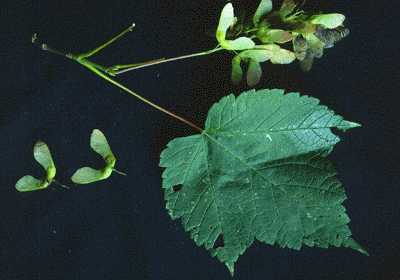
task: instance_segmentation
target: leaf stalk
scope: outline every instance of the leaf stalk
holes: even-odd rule
[[[36,33],[32,37],[32,43],[37,45],[44,50],[53,52],[60,55],[65,56],[74,60],[85,66],[101,77],[112,83],[136,97],[142,101],[163,112],[185,123],[202,132],[204,131],[199,127],[185,119],[157,105],[146,99],[124,86],[110,78],[105,73],[113,75],[113,68],[117,69],[124,68],[124,66],[119,65],[111,67],[105,67],[103,66],[88,60],[85,58],[89,57],[102,49],[114,41],[133,28],[135,26],[134,24],[125,30],[120,34],[112,39],[101,46],[89,52],[83,54],[77,55],[72,54],[63,52],[52,48],[45,44],[40,44],[37,40]],[[115,72],[116,73],[120,73],[135,69],[146,66],[157,64],[163,62],[171,61],[210,53],[220,49],[216,48],[215,49],[207,52],[189,55],[181,57],[165,60],[164,58],[155,60],[149,62],[139,63],[134,67],[130,67],[133,65],[124,65],[131,68]]]

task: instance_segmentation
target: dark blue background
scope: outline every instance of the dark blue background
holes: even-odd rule
[[[93,50],[135,22],[134,29],[90,59],[105,66],[141,62],[161,58],[169,58],[212,49],[216,44],[215,39],[204,36],[205,30],[217,24],[224,1],[1,1],[1,46],[0,147],[1,165],[0,212],[1,244],[0,279],[232,279],[227,268],[202,247],[198,247],[183,230],[179,220],[172,221],[166,212],[161,185],[162,169],[158,167],[159,155],[169,141],[175,138],[196,134],[196,130],[158,111],[104,80],[76,62],[37,48],[29,40],[35,32],[40,40],[57,49],[78,54]],[[289,65],[262,64],[264,74],[257,88],[282,88],[315,97],[348,120],[359,123],[363,126],[340,134],[341,140],[329,157],[336,169],[349,197],[344,203],[351,221],[349,225],[354,237],[369,253],[367,257],[351,249],[331,247],[327,249],[303,247],[298,251],[267,245],[256,241],[235,264],[235,279],[392,279],[399,275],[400,207],[399,180],[399,88],[398,50],[399,10],[397,1],[315,1],[306,1],[306,9],[344,13],[346,17],[345,26],[350,29],[350,35],[330,49],[326,49],[322,58],[316,60],[310,73],[302,73],[296,62]],[[151,101],[203,127],[209,108],[222,97],[232,93],[238,94],[248,89],[244,83],[234,86],[230,82],[232,53],[220,52],[215,54],[143,68],[117,76],[116,80]],[[69,177],[82,166],[98,166],[102,160],[88,145],[93,128],[99,128],[106,136],[117,160],[116,169],[128,173],[128,178],[114,173],[109,179],[88,185],[74,185]],[[49,145],[57,170],[56,180],[69,186],[69,191],[53,183],[48,189],[20,194],[14,187],[19,178],[27,174],[37,177],[43,175],[42,167],[33,159],[33,146],[38,139]],[[259,0],[246,2],[255,9]],[[234,2],[237,9],[244,3]]]

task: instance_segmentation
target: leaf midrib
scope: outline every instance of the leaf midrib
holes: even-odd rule
[[[273,183],[273,182],[269,180],[255,169],[245,162],[238,157],[232,152],[227,148],[221,144],[215,139],[209,135],[206,131],[205,131],[201,134],[206,136],[215,143],[234,157],[251,170],[257,174],[271,184],[272,187],[274,187],[279,190],[282,194],[286,195],[289,199],[294,201],[295,202],[299,205],[299,207],[303,208],[305,212],[312,216],[312,218],[317,218],[306,210],[299,201],[294,200],[293,197],[283,190],[277,185]],[[336,232],[337,232],[334,228],[322,221],[320,222],[322,222],[332,230]],[[207,165],[207,169],[209,165],[208,160],[206,158]],[[222,223],[220,223],[221,225],[221,232],[223,232],[222,227],[223,229]],[[210,179],[210,184],[212,184],[211,177]],[[201,141],[203,142],[202,144],[206,143],[206,141]],[[208,170],[208,174],[210,174],[209,168]],[[252,193],[254,197],[254,193],[252,189]],[[255,209],[257,209],[256,205],[254,205]],[[254,198],[252,201],[255,202]],[[214,192],[214,196],[215,198],[215,194]]]

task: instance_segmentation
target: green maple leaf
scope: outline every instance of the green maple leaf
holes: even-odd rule
[[[184,229],[190,232],[191,237],[199,246],[204,245],[207,250],[225,264],[233,276],[235,260],[252,244],[254,238],[269,244],[277,243],[282,247],[298,249],[304,244],[326,248],[330,245],[350,247],[365,254],[369,254],[350,237],[351,233],[347,225],[349,219],[341,203],[347,198],[340,182],[333,176],[336,174],[330,162],[325,158],[340,139],[331,132],[330,128],[335,127],[341,130],[346,130],[360,125],[344,120],[326,107],[318,104],[318,99],[293,93],[284,94],[282,90],[273,90],[248,91],[235,98],[233,94],[223,98],[210,109],[206,122],[206,128],[201,134],[172,140],[161,154],[160,166],[166,168],[163,174],[163,186],[167,209],[172,219],[181,218]],[[215,244],[220,234],[224,242],[219,246]]]

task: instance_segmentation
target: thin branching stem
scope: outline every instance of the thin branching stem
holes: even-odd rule
[[[194,124],[179,116],[157,105],[146,99],[129,89],[110,78],[108,76],[101,72],[93,66],[89,64],[82,63],[82,60],[78,61],[103,78],[116,85],[122,89],[128,92],[139,99],[146,103],[163,112],[195,128],[201,132],[204,130]]]
[[[89,57],[105,47],[123,35],[127,32],[132,30],[132,29],[135,25],[133,22],[132,26],[131,26],[118,35],[101,46],[95,49],[94,50],[87,53],[81,54],[77,56],[80,58],[84,58]]]
[[[120,34],[101,46],[89,52],[84,54],[76,55],[59,51],[54,49],[50,47],[45,44],[40,44],[37,40],[36,33],[32,38],[32,42],[40,47],[44,50],[50,51],[57,54],[65,56],[74,60],[85,66],[103,78],[112,83],[136,97],[144,102],[161,111],[189,125],[202,132],[204,131],[199,127],[185,119],[155,104],[122,85],[112,79],[102,72],[108,73],[111,68],[108,68],[93,62],[86,59],[86,57],[89,57],[120,37],[131,29],[134,25],[134,24]],[[168,60],[160,59],[149,62],[141,63],[134,67],[134,69],[163,62],[176,60],[206,54],[220,50],[218,47],[210,51],[174,58]],[[134,70],[130,68],[125,71]],[[125,66],[123,66],[116,66],[121,68]]]
[[[182,56],[168,59],[161,59],[144,63],[140,65],[134,66],[126,69],[115,71],[114,70],[114,69],[125,68],[127,68],[123,66],[116,66],[110,67],[107,73],[109,73],[113,75],[115,74],[119,74],[124,73],[128,71],[134,70],[145,67],[158,64],[189,58],[197,56],[206,55],[223,49],[222,47],[218,47],[214,49],[209,51],[198,53],[187,55]]]

